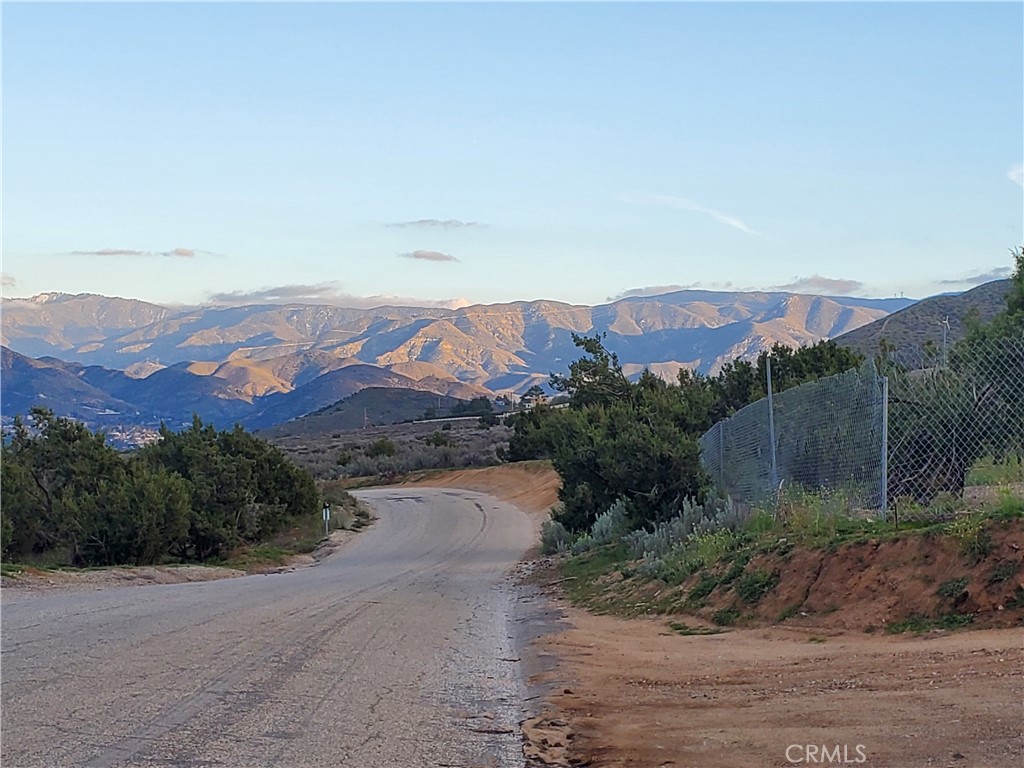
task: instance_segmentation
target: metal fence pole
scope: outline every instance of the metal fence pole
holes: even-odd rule
[[[719,450],[719,487],[724,491],[724,431],[726,419],[724,419],[718,422]]]
[[[882,412],[881,457],[881,518],[883,522],[887,520],[888,514],[888,439],[889,417],[889,376],[882,376]]]
[[[769,437],[771,448],[771,458],[770,473],[773,492],[777,492],[779,483],[776,450],[776,438],[774,416],[771,368],[771,359],[769,354],[766,359],[767,399],[769,422]]]

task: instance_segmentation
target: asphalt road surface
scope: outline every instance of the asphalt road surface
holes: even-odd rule
[[[5,768],[148,766],[423,768],[430,766],[523,766],[518,730],[523,693],[509,621],[511,598],[507,572],[531,542],[531,525],[522,511],[483,495],[460,490],[370,490],[360,493],[380,519],[344,549],[315,566],[288,573],[198,583],[27,594],[5,589],[2,604],[2,723],[0,761]]]

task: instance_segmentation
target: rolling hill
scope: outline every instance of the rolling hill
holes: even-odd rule
[[[306,432],[320,435],[334,432],[355,430],[368,425],[383,426],[421,418],[428,409],[436,409],[447,414],[455,406],[466,401],[418,390],[372,387],[368,387],[332,405],[283,424],[279,424],[260,433],[267,438]]]
[[[928,341],[941,348],[945,326],[947,344],[954,343],[965,336],[967,319],[972,316],[983,322],[988,322],[1006,308],[1006,299],[1011,287],[1011,280],[1000,280],[987,283],[960,294],[941,295],[925,299],[882,318],[835,337],[836,343],[855,349],[870,358],[879,353],[882,340],[897,351],[913,355],[918,354]]]

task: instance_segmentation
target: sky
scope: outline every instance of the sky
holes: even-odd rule
[[[124,296],[167,304],[305,301],[365,306],[386,303],[451,306],[543,298],[585,304],[682,288],[920,297],[969,287],[1009,273],[1010,249],[1024,242],[1024,5],[971,3],[346,4],[316,3],[24,4],[2,3],[2,283],[7,298],[54,291]]]

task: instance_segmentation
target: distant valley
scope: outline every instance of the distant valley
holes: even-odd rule
[[[367,387],[403,388],[463,400],[501,393],[520,393],[562,371],[578,356],[570,335],[602,333],[631,376],[646,368],[670,377],[683,368],[715,373],[729,359],[753,356],[775,343],[795,346],[834,337],[881,319],[914,303],[908,299],[864,299],[769,292],[682,291],[651,297],[633,297],[595,307],[542,301],[473,306],[457,309],[390,307],[351,309],[325,305],[259,305],[231,307],[170,308],[136,300],[92,295],[44,294],[26,299],[5,299],[2,306],[3,414],[6,420],[37,402],[102,427],[114,424],[177,425],[189,421],[193,412],[222,426],[238,421],[253,428],[269,427],[328,406]]]

